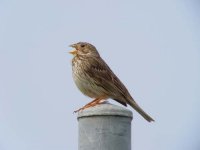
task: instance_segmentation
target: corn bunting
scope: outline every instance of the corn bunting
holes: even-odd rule
[[[80,42],[75,44],[69,45],[75,49],[69,52],[74,55],[73,59],[72,60],[72,66],[73,78],[75,82],[76,85],[81,92],[87,96],[88,96],[95,99],[83,107],[75,111],[76,112],[83,110],[87,108],[92,107],[103,102],[109,98],[116,100],[116,101],[125,106],[129,105],[132,107],[140,114],[149,122],[154,121],[148,114],[144,112],[134,100],[124,85],[119,79],[113,72],[101,57],[96,48],[91,44],[84,42]]]

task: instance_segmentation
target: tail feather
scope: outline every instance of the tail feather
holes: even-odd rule
[[[133,100],[128,100],[127,103],[133,108],[145,119],[149,122],[154,121],[154,119],[150,117],[147,113],[145,113],[139,105]]]

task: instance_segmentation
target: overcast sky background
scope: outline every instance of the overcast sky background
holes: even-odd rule
[[[87,103],[91,100],[80,93],[73,82],[71,74],[71,62],[72,56],[68,54],[70,44],[81,41],[89,42],[95,45],[104,59],[127,87],[132,95],[145,111],[149,113],[157,121],[154,123],[148,123],[134,111],[134,118],[132,124],[132,150],[200,150],[200,108],[200,2],[196,0],[150,0],[131,0],[127,1],[113,0],[104,0],[98,1],[88,0],[80,1],[58,0],[54,1],[44,0],[29,1],[25,0],[0,0],[0,150],[78,150],[78,130],[76,116],[72,112]]]

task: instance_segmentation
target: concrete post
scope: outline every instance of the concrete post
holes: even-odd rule
[[[131,128],[132,112],[129,110],[122,107],[106,103],[104,104],[98,105],[94,107],[86,109],[83,111],[78,113],[79,137],[79,150],[131,150]]]

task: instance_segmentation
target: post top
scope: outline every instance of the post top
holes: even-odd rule
[[[115,105],[108,103],[102,103],[102,104],[94,106],[95,107],[88,108],[84,110],[79,112],[77,117],[78,119],[83,117],[100,116],[121,116],[126,117],[133,118],[132,112],[129,110],[123,107]]]

